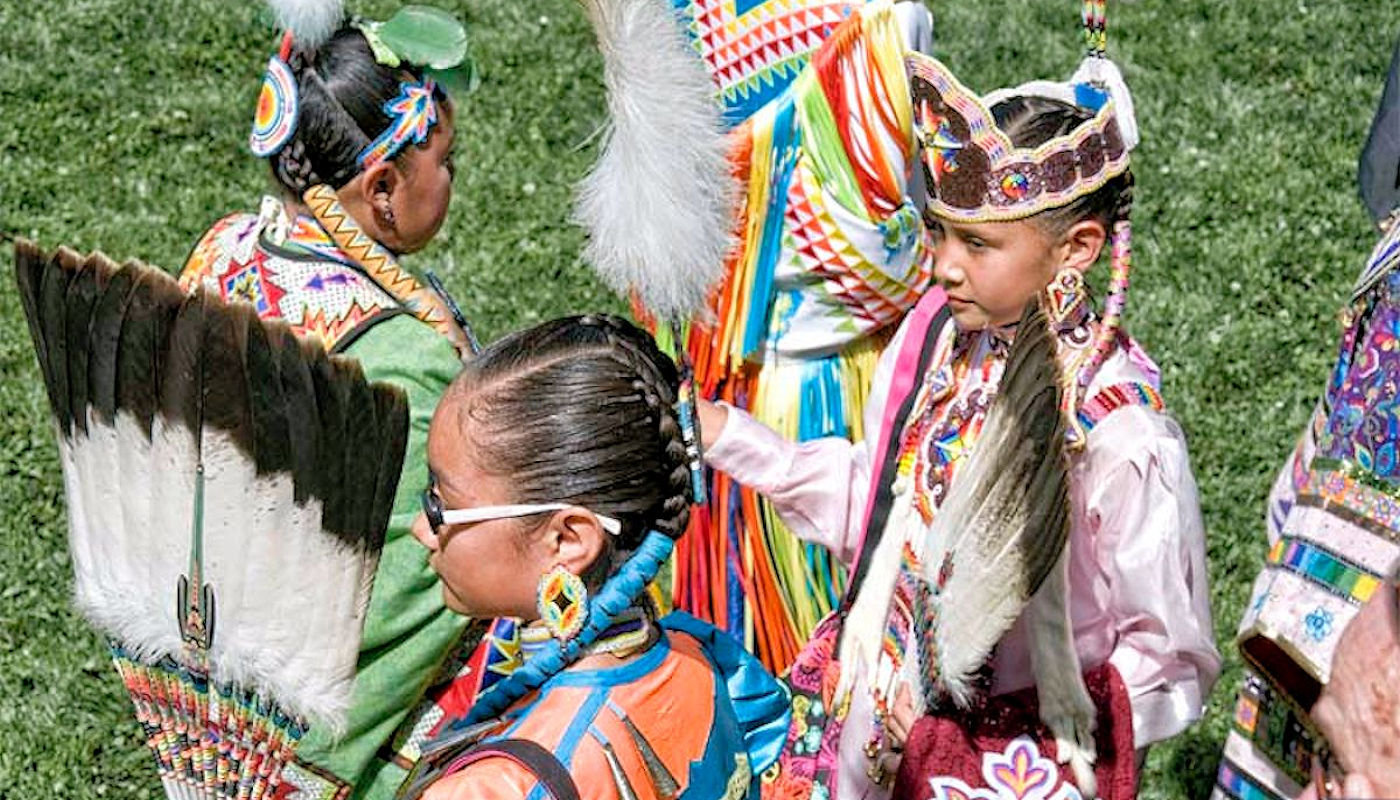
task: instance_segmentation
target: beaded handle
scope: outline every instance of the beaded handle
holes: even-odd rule
[[[1104,57],[1106,49],[1106,12],[1107,0],[1084,0],[1082,16],[1087,50],[1089,55]]]

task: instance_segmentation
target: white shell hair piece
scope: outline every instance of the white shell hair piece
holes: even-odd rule
[[[739,189],[727,159],[727,144],[717,92],[698,52],[691,45],[671,5],[667,0],[584,0],[602,53],[610,126],[602,156],[580,186],[574,218],[590,235],[583,255],[605,282],[619,292],[636,291],[649,311],[667,319],[687,318],[703,310],[710,288],[722,277],[725,258],[733,245],[732,228]]]
[[[313,50],[328,40],[340,26],[344,18],[343,0],[267,0],[275,15],[280,28],[291,32],[295,43],[299,48]]]

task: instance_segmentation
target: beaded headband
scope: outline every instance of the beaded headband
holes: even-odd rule
[[[1113,100],[1101,94],[1102,104],[1095,116],[1072,131],[1034,148],[1017,148],[1000,128],[985,102],[963,85],[941,62],[917,52],[905,58],[911,81],[915,127],[926,172],[930,211],[949,219],[964,222],[1008,221],[1022,219],[1069,203],[1092,192],[1129,168],[1129,148],[1120,129]]]

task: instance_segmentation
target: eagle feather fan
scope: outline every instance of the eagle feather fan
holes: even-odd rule
[[[164,273],[133,261],[119,267],[100,253],[85,257],[63,248],[50,255],[24,240],[16,243],[16,277],[54,418],[64,476],[77,605],[113,642],[114,658],[148,733],[174,721],[194,732],[177,743],[185,770],[169,767],[171,741],[159,738],[163,779],[169,797],[232,797],[240,780],[276,782],[270,762],[288,759],[307,723],[338,729],[349,706],[363,621],[406,443],[407,401],[397,388],[367,384],[357,364],[299,340],[280,322],[262,322],[247,304],[227,305],[203,289],[186,294]],[[198,731],[214,731],[233,738],[269,730],[273,738],[247,742],[247,760],[221,767],[234,783],[220,784],[201,767],[216,758]],[[251,715],[232,729],[233,714]]]

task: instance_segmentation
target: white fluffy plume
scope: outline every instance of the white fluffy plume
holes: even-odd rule
[[[602,52],[611,126],[602,157],[581,185],[575,218],[591,234],[584,256],[608,284],[618,291],[637,291],[650,311],[669,318],[689,316],[703,308],[708,291],[722,275],[724,260],[730,248],[737,184],[731,173],[716,90],[697,52],[691,47],[669,2],[662,0],[585,0]]]
[[[325,42],[339,27],[344,17],[343,0],[267,0],[277,19],[280,28],[292,32],[293,39],[300,48],[313,49]]]

